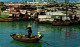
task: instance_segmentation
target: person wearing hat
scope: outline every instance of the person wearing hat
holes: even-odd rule
[[[38,37],[41,37],[41,32],[36,32],[38,33]]]
[[[33,26],[29,25],[28,26],[27,30],[28,28],[28,38],[30,38],[32,32],[31,27]]]

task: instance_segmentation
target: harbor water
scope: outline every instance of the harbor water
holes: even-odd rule
[[[80,47],[80,26],[79,25],[69,26],[53,26],[50,24],[40,24],[34,21],[20,21],[18,22],[0,22],[0,47]],[[37,35],[37,32],[40,31],[43,36],[44,34],[44,36],[39,42],[33,43],[26,43],[17,41],[12,39],[10,35],[11,33],[24,34],[28,34],[27,31],[23,30],[26,29],[28,24],[31,24],[32,26],[32,31],[33,33],[31,34]]]

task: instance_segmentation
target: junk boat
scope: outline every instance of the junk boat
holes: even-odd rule
[[[30,39],[29,37],[28,39],[28,35],[21,34],[11,33],[10,36],[15,40],[23,42],[27,42],[31,43],[38,42],[43,36],[42,34],[40,37],[36,35],[31,35]]]

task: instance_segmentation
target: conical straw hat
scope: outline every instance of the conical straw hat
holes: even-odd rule
[[[36,32],[39,34],[41,34],[41,32]]]
[[[28,27],[33,27],[30,25],[28,25]]]

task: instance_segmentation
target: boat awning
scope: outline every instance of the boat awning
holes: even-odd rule
[[[61,12],[46,12],[46,15],[67,15]]]
[[[20,10],[21,15],[22,14],[26,14],[26,10]]]
[[[51,18],[51,16],[49,15],[39,15],[38,18]]]

